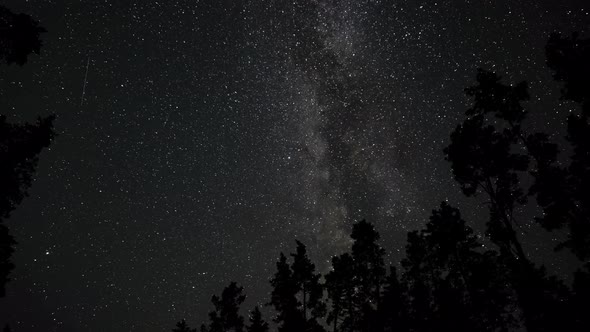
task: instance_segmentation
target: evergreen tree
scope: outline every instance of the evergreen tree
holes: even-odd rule
[[[245,299],[245,295],[243,295],[243,288],[237,286],[236,282],[233,282],[223,290],[221,297],[215,296],[212,297],[212,303],[214,304],[215,310],[209,313],[210,323],[208,330],[210,332],[243,332],[244,328],[244,318],[239,313],[239,308]]]
[[[352,331],[353,325],[353,302],[354,288],[353,281],[354,275],[353,260],[350,254],[346,253],[332,258],[332,270],[326,276],[325,286],[327,291],[328,298],[331,302],[331,309],[328,314],[327,323],[332,326],[334,332],[341,331]]]
[[[511,293],[504,288],[507,279],[499,258],[492,252],[480,253],[481,245],[460,215],[459,211],[443,202],[439,210],[434,210],[429,222],[424,230],[409,233],[405,259],[401,262],[405,270],[404,279],[407,285],[410,304],[410,315],[412,326],[419,331],[495,331],[503,328],[507,329],[512,325],[508,309],[511,304]]]
[[[301,242],[296,241],[297,246],[296,253],[292,254],[293,261],[290,267],[285,256],[281,253],[275,276],[271,281],[273,289],[271,296],[271,302],[278,314],[274,321],[280,324],[279,331],[324,331],[318,320],[324,316],[326,309],[325,304],[322,299],[323,295],[323,288],[319,281],[321,275],[315,273],[315,266],[309,259],[307,255],[306,248]]]
[[[355,329],[366,331],[372,331],[378,328],[374,325],[377,316],[376,313],[377,305],[380,301],[380,296],[386,273],[383,257],[386,252],[378,245],[379,235],[371,224],[363,220],[353,225],[351,237],[354,241],[352,247],[352,255],[354,272],[353,285],[355,292],[353,297],[355,321]]]
[[[381,302],[379,306],[379,322],[381,330],[385,332],[404,332],[409,330],[409,326],[407,324],[407,304],[403,286],[398,279],[397,270],[394,266],[390,266],[390,272],[385,281]]]
[[[296,297],[298,289],[288,262],[285,255],[281,252],[279,260],[276,265],[278,270],[270,282],[273,289],[271,293],[271,300],[269,304],[273,306],[278,315],[273,320],[279,324],[279,331],[284,332],[299,332],[304,330],[305,324],[302,312],[298,310],[298,301]]]
[[[180,320],[182,321],[176,323],[176,328],[171,330],[173,331],[171,332],[196,332],[196,329],[191,329],[188,325],[184,319]]]
[[[386,274],[383,258],[385,252],[377,243],[379,235],[371,224],[363,220],[354,224],[351,238],[354,240],[351,253],[332,258],[333,269],[326,277],[326,286],[332,307],[328,317],[328,323],[332,325],[335,331],[375,331],[379,329],[377,308],[380,301],[381,292]]]
[[[325,304],[322,300],[323,294],[323,288],[319,281],[321,275],[315,273],[315,266],[307,256],[306,247],[301,242],[296,241],[297,246],[296,253],[290,255],[294,258],[291,266],[293,282],[296,289],[296,295],[300,295],[301,301],[297,304],[301,306],[298,309],[302,312],[304,320],[308,326],[307,330],[317,329],[318,324],[317,320],[324,317],[326,309]]]
[[[257,305],[251,313],[250,318],[250,324],[247,328],[247,332],[268,332],[269,330],[268,323],[265,322],[262,318],[262,314],[259,309]]]

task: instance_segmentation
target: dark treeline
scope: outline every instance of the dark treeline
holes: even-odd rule
[[[4,222],[27,195],[28,190],[32,183],[38,160],[38,156],[43,149],[49,146],[55,135],[53,127],[54,116],[39,118],[36,124],[17,124],[9,123],[2,110],[0,110],[0,298],[5,297],[5,286],[9,280],[9,275],[14,266],[10,259],[14,250],[16,243]],[[40,34],[47,31],[28,15],[14,13],[5,7],[0,5],[0,61],[8,65],[15,64],[22,66],[26,63],[30,54],[35,53],[39,54],[42,44]]]
[[[56,134],[53,128],[53,122],[56,116],[39,117],[36,124],[16,124],[8,122],[6,117],[0,108],[0,299],[6,295],[6,285],[10,280],[9,276],[14,267],[11,258],[17,243],[4,222],[28,194],[38,163],[38,156],[44,148],[48,147]],[[26,63],[30,54],[35,53],[39,54],[42,45],[40,34],[47,31],[28,15],[14,13],[5,7],[0,5],[0,61],[8,65],[15,64],[22,66]],[[8,324],[2,331],[10,331]]]
[[[451,134],[451,143],[443,152],[451,164],[454,177],[465,196],[485,198],[485,214],[489,215],[485,234],[493,249],[486,247],[457,209],[445,201],[433,212],[423,230],[408,232],[405,257],[399,269],[394,266],[386,267],[384,262],[385,250],[378,244],[379,234],[368,221],[360,221],[353,225],[351,251],[332,258],[332,268],[325,276],[320,275],[308,257],[305,245],[298,241],[291,256],[281,253],[276,264],[276,272],[270,281],[272,292],[267,304],[275,310],[272,319],[280,332],[322,331],[515,331],[587,331],[590,326],[590,131],[590,41],[575,34],[568,38],[557,34],[551,37],[546,47],[547,63],[555,79],[563,85],[561,98],[578,103],[580,110],[569,114],[566,121],[567,135],[562,147],[552,141],[556,134],[530,131],[526,123],[529,113],[523,105],[529,98],[526,81],[508,86],[494,73],[479,69],[476,85],[464,91],[473,98],[473,105],[465,112],[466,118]],[[580,261],[580,267],[574,274],[571,286],[533,262],[521,243],[526,235],[520,228],[535,221],[548,231],[565,230],[568,238],[554,250],[569,249]],[[248,323],[240,313],[240,306],[245,297],[242,287],[232,283],[213,299],[214,310],[209,314],[209,322],[201,326],[201,332],[242,331],[257,332],[270,331],[258,307],[250,311]],[[541,214],[529,221],[519,211],[528,203],[537,205]],[[193,331],[183,319],[173,331]]]

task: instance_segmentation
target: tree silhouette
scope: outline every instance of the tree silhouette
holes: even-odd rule
[[[520,103],[529,98],[526,83],[522,82],[514,86],[507,86],[500,83],[500,77],[495,74],[479,69],[477,76],[478,85],[465,90],[468,95],[474,97],[474,106],[466,111],[468,118],[454,130],[451,136],[451,143],[444,151],[451,164],[455,179],[459,183],[464,194],[469,197],[481,193],[487,194],[489,201],[490,219],[487,226],[487,233],[492,241],[499,246],[502,253],[527,262],[527,258],[518,239],[515,229],[517,222],[514,215],[515,207],[526,203],[526,196],[519,184],[518,173],[528,170],[529,156],[514,151],[513,145],[520,138],[520,125],[526,114]],[[506,122],[505,128],[496,128],[489,120],[489,114]]]
[[[268,332],[269,330],[268,323],[265,322],[262,318],[262,314],[259,309],[257,305],[251,313],[250,318],[250,323],[248,327],[247,325],[247,332]]]
[[[446,159],[451,162],[453,174],[465,196],[484,195],[489,213],[484,240],[462,218],[459,210],[444,202],[432,214],[423,229],[409,232],[406,248],[406,257],[402,260],[400,274],[393,265],[387,275],[384,265],[385,252],[378,244],[379,234],[372,225],[364,220],[353,225],[351,252],[332,257],[332,269],[325,276],[325,285],[320,284],[321,277],[308,257],[306,248],[299,240],[291,261],[281,252],[271,284],[272,288],[270,303],[278,313],[274,318],[280,332],[323,331],[322,320],[327,309],[326,323],[334,332],[447,331],[586,331],[589,325],[590,283],[589,209],[590,125],[588,121],[590,100],[590,42],[575,35],[568,39],[554,34],[547,45],[548,64],[554,71],[554,78],[564,83],[563,98],[581,104],[582,113],[569,115],[567,140],[573,146],[569,165],[560,163],[558,146],[550,140],[552,133],[526,132],[525,123],[528,113],[521,104],[529,98],[526,83],[506,86],[495,73],[481,70],[477,73],[477,85],[466,89],[466,94],[474,98],[473,106],[467,110],[465,120],[451,133],[451,144],[445,149]],[[584,264],[574,275],[571,290],[560,280],[529,260],[520,242],[518,231],[521,219],[516,212],[528,202],[528,196],[534,196],[543,214],[535,219],[548,230],[569,227],[569,239],[558,247],[569,248]],[[223,322],[236,320],[222,317],[238,317],[241,291],[235,287],[220,299],[214,297],[215,311],[210,314],[211,326],[201,331],[227,331],[229,325]],[[257,306],[250,315],[249,332],[269,330]],[[326,288],[328,309],[323,299],[323,288]],[[488,239],[496,246],[488,250]],[[526,182],[533,182],[529,188],[524,187]],[[533,181],[521,181],[525,177]]]
[[[48,147],[55,135],[53,128],[54,116],[38,119],[37,124],[9,124],[4,115],[0,115],[0,298],[5,296],[5,285],[9,280],[8,276],[14,265],[10,260],[16,242],[3,222],[27,195],[27,191],[31,185],[33,176],[37,166],[38,156],[42,149]],[[0,56],[6,64],[16,63],[22,66],[31,52],[39,53],[41,42],[38,35],[46,30],[38,26],[38,23],[25,14],[14,14],[4,6],[0,6]]]
[[[408,331],[409,327],[407,324],[407,303],[403,285],[400,282],[398,278],[397,269],[393,266],[390,267],[390,272],[385,281],[381,302],[379,305],[379,322],[381,329],[385,332],[392,332],[397,331],[401,332]]]
[[[380,301],[381,290],[385,279],[386,272],[383,258],[385,254],[384,249],[379,246],[377,242],[380,237],[378,232],[376,232],[372,224],[363,220],[353,225],[351,236],[353,242],[351,255],[353,260],[354,275],[353,282],[353,288],[355,291],[353,298],[354,317],[355,328],[365,331],[371,331],[375,330],[376,314],[377,305]]]
[[[529,172],[536,181],[528,193],[537,195],[537,200],[543,206],[555,193],[548,194],[546,189],[555,185],[563,186],[560,170],[552,165],[558,150],[555,144],[548,142],[549,135],[541,133],[528,134],[521,128],[527,113],[520,103],[528,98],[526,83],[522,82],[513,86],[503,85],[496,74],[479,69],[477,77],[478,85],[467,89],[467,94],[474,97],[474,106],[466,112],[467,118],[451,135],[451,144],[445,150],[447,158],[451,162],[454,175],[466,196],[472,196],[483,192],[489,199],[490,220],[487,225],[487,235],[500,249],[500,256],[510,272],[510,284],[518,299],[518,305],[527,329],[533,331],[548,331],[560,327],[560,314],[565,314],[567,291],[561,281],[547,275],[544,267],[537,268],[527,258],[520,244],[516,231],[518,224],[514,210],[527,202],[527,195],[521,186],[519,177]],[[567,201],[560,200],[558,211],[569,210]]]
[[[26,196],[38,163],[38,156],[43,149],[49,146],[55,135],[53,127],[54,116],[38,119],[36,124],[9,124],[4,115],[0,115],[0,298],[6,295],[6,284],[9,280],[8,275],[15,266],[10,260],[16,242],[10,234],[8,229],[3,223]],[[21,66],[25,64],[30,53],[39,54],[41,45],[40,34],[47,31],[43,28],[38,26],[38,22],[25,14],[15,14],[0,4],[0,58],[9,65],[15,63]],[[10,327],[6,325],[3,331],[11,331]]]
[[[296,241],[297,246],[296,253],[291,254],[293,261],[290,267],[285,256],[281,253],[277,267],[277,272],[271,282],[273,289],[271,296],[271,302],[278,314],[274,321],[281,324],[278,330],[285,331],[324,331],[318,320],[325,315],[326,307],[322,299],[323,295],[323,289],[321,284],[319,283],[320,275],[315,273],[315,265],[308,259],[306,248],[301,242]]]
[[[196,332],[196,329],[191,329],[188,325],[184,319],[180,320],[182,321],[176,323],[176,328],[172,329],[172,332]]]
[[[379,329],[377,307],[380,302],[381,292],[386,273],[383,258],[385,252],[377,243],[379,235],[371,224],[363,220],[354,224],[351,237],[354,240],[351,253],[332,258],[333,269],[326,277],[326,286],[332,307],[328,317],[328,324],[332,325],[334,330],[345,331],[375,331]]]
[[[323,288],[319,281],[321,275],[315,273],[315,266],[310,260],[307,255],[306,247],[301,242],[296,241],[297,246],[296,253],[290,255],[294,258],[291,267],[294,284],[301,299],[300,303],[304,321],[307,325],[306,330],[317,330],[319,325],[317,320],[324,317],[326,309],[325,303],[322,301],[323,293]]]
[[[34,53],[39,54],[42,43],[40,39],[40,34],[47,31],[44,28],[39,26],[37,21],[33,20],[29,15],[23,14],[15,14],[7,8],[0,5],[0,56],[8,65],[15,63],[21,66],[25,64],[30,53]]]
[[[333,326],[333,331],[352,331],[353,325],[353,302],[354,290],[353,281],[354,275],[353,264],[353,260],[350,254],[346,253],[332,258],[332,270],[326,276],[325,286],[327,291],[328,298],[331,302],[331,309],[328,314],[327,323]]]
[[[274,276],[270,281],[272,288],[270,305],[274,306],[277,315],[273,320],[279,324],[279,331],[284,332],[295,332],[304,330],[305,322],[301,311],[298,310],[298,301],[296,297],[298,289],[288,262],[286,256],[282,252],[277,263],[277,271]]]
[[[507,308],[510,303],[510,293],[506,291],[504,285],[506,281],[501,269],[496,268],[501,263],[492,252],[480,253],[481,246],[472,230],[461,217],[458,210],[443,202],[439,210],[434,210],[425,230],[409,232],[405,258],[402,262],[405,271],[404,277],[408,290],[410,305],[410,318],[413,326],[417,326],[419,331],[495,331],[501,327],[508,328],[510,324]]]
[[[573,149],[570,165],[566,167],[561,167],[552,160],[552,172],[537,178],[535,190],[539,204],[543,209],[544,215],[538,219],[544,227],[550,230],[568,225],[569,230],[568,239],[558,247],[567,247],[581,260],[589,261],[590,257],[590,185],[590,62],[590,39],[579,39],[578,34],[574,34],[569,38],[565,38],[558,34],[553,34],[546,47],[547,63],[554,73],[554,79],[563,83],[562,99],[571,100],[581,105],[582,112],[578,114],[574,112],[567,117],[568,133],[567,138]]]
[[[211,300],[214,305],[215,309],[209,313],[210,324],[208,329],[204,326],[201,327],[201,331],[218,332],[243,332],[244,328],[244,318],[239,313],[239,308],[245,299],[245,295],[242,294],[244,288],[237,286],[236,282],[231,282],[222,292],[221,297],[214,295]]]

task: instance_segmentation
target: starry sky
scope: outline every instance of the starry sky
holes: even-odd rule
[[[295,238],[305,243],[320,272],[326,272],[330,256],[348,250],[351,223],[364,218],[375,224],[393,265],[402,257],[407,231],[422,228],[431,212],[444,199],[459,207],[479,232],[485,219],[479,203],[462,198],[442,151],[469,104],[462,89],[473,84],[477,67],[499,72],[507,82],[529,81],[531,96],[529,126],[558,133],[572,105],[559,101],[559,88],[545,67],[544,46],[551,32],[589,31],[590,7],[584,0],[473,0],[469,1],[349,0],[123,0],[7,0],[7,8],[32,15],[47,29],[41,54],[32,56],[24,67],[0,67],[0,103],[10,122],[32,121],[39,115],[57,114],[58,139],[42,155],[30,195],[7,222],[19,244],[13,259],[16,265],[4,299],[0,300],[1,323],[8,320],[16,331],[163,331],[183,317],[198,327],[211,307],[209,298],[233,280],[245,286],[247,308],[268,301],[269,283],[279,252],[292,252]],[[558,273],[569,268],[571,257],[551,253],[556,239],[533,225],[525,225],[523,243],[532,255]],[[550,252],[553,260],[542,260]]]

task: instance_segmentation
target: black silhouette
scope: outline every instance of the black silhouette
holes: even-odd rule
[[[297,248],[296,253],[290,255],[294,258],[290,268],[286,257],[281,253],[275,276],[271,281],[273,288],[272,296],[270,304],[273,305],[278,314],[274,321],[281,324],[280,331],[324,331],[318,320],[325,315],[326,307],[322,300],[323,294],[323,289],[319,282],[320,275],[315,273],[315,265],[307,258],[306,247],[300,242],[296,240]]]
[[[451,143],[444,151],[462,191],[467,197],[483,196],[486,200],[488,219],[485,237],[478,236],[462,217],[458,209],[445,202],[433,212],[423,230],[408,232],[406,255],[399,269],[394,266],[386,273],[384,261],[385,252],[378,244],[379,234],[370,223],[363,220],[353,225],[351,251],[332,258],[332,269],[325,275],[324,282],[307,255],[306,247],[298,241],[292,264],[284,254],[280,254],[276,272],[270,282],[272,289],[270,303],[276,311],[275,321],[280,332],[321,331],[326,327],[335,332],[436,331],[586,331],[590,325],[588,310],[590,303],[590,200],[590,123],[590,42],[575,35],[568,39],[554,34],[547,45],[548,66],[554,71],[554,79],[564,83],[562,98],[579,103],[582,111],[568,116],[567,139],[572,151],[569,164],[563,163],[558,145],[551,141],[554,133],[532,132],[526,122],[529,115],[523,104],[529,97],[527,83],[505,84],[495,73],[479,69],[476,78],[478,84],[465,90],[473,98],[473,106],[467,110],[465,120],[451,133]],[[536,220],[548,231],[567,227],[569,238],[556,249],[567,248],[580,259],[582,267],[575,272],[571,287],[531,261],[521,241],[526,241],[526,234],[519,227]],[[269,326],[263,322],[260,311],[255,307],[247,331],[269,331]],[[518,213],[526,204],[536,202],[543,214],[532,220]],[[222,306],[217,298],[209,331],[220,331]],[[237,311],[240,301],[228,300],[233,317],[238,317]],[[241,296],[241,288],[229,297]]]
[[[505,287],[508,280],[502,263],[498,256],[492,251],[481,252],[482,244],[478,242],[471,229],[460,216],[459,210],[443,202],[439,210],[434,210],[425,230],[409,232],[405,258],[402,262],[404,269],[404,281],[407,288],[410,312],[409,317],[412,326],[416,326],[422,331],[450,330],[455,331],[494,331],[498,329],[511,327],[509,307],[512,303],[510,290]]]
[[[196,329],[191,329],[188,325],[184,319],[181,320],[181,321],[176,324],[176,328],[172,329],[172,332],[196,332]]]
[[[0,57],[8,64],[16,63],[21,66],[27,62],[28,56],[31,53],[39,54],[42,43],[40,39],[40,34],[46,32],[44,28],[39,26],[37,21],[33,20],[29,15],[23,14],[15,14],[5,7],[0,5]]]
[[[352,331],[353,300],[354,292],[353,280],[355,273],[353,267],[353,260],[350,254],[346,253],[332,258],[332,270],[326,276],[325,286],[327,291],[328,298],[332,303],[327,319],[327,323],[333,326],[333,331]]]
[[[332,309],[328,317],[328,324],[332,324],[334,331],[355,331],[360,329],[364,331],[373,331],[379,328],[378,304],[381,300],[381,292],[385,279],[386,273],[383,258],[385,252],[377,243],[379,236],[371,224],[363,220],[354,225],[351,237],[354,241],[351,254],[345,254],[333,258],[333,270],[326,277],[326,287],[328,291],[328,296],[332,303]]]
[[[268,323],[265,322],[262,317],[262,314],[259,309],[257,305],[251,313],[250,318],[250,324],[246,327],[247,332],[268,332],[269,330]]]
[[[214,295],[211,300],[216,310],[210,312],[209,316],[210,324],[208,328],[204,325],[201,327],[201,331],[215,332],[244,332],[244,318],[239,313],[240,306],[245,299],[245,295],[242,294],[243,288],[238,286],[234,281],[222,291],[221,297]]]
[[[387,277],[384,284],[381,302],[379,305],[379,316],[378,321],[383,332],[406,331],[410,328],[408,327],[407,298],[405,297],[404,288],[399,279],[398,276],[396,267],[391,266],[389,275]]]
[[[474,98],[474,106],[466,112],[467,118],[451,135],[451,143],[444,151],[452,166],[453,173],[463,192],[468,197],[483,193],[489,197],[490,219],[488,223],[487,232],[491,240],[498,245],[503,255],[511,256],[521,261],[527,260],[515,230],[517,221],[514,212],[517,206],[526,203],[527,198],[519,184],[518,172],[526,171],[529,164],[529,157],[513,150],[512,146],[519,139],[521,122],[526,114],[520,103],[528,98],[527,85],[523,81],[513,87],[501,84],[498,76],[490,72],[479,70],[476,78],[479,85],[466,89],[466,93]],[[490,116],[506,121],[507,125],[503,128],[496,128],[492,123]]]
[[[537,177],[535,190],[537,194],[539,205],[544,209],[544,215],[538,219],[544,227],[550,230],[568,225],[570,230],[568,240],[559,246],[568,248],[582,260],[590,259],[590,197],[588,188],[590,184],[590,63],[590,39],[580,39],[576,33],[570,38],[564,38],[556,34],[551,36],[546,48],[548,66],[554,71],[554,79],[564,83],[562,91],[562,99],[573,100],[581,105],[581,113],[571,113],[567,118],[568,130],[567,140],[571,143],[573,153],[570,164],[566,167],[559,167],[554,157],[550,160],[548,172]]]
[[[27,195],[27,191],[31,185],[33,176],[36,170],[39,153],[50,144],[55,135],[53,128],[54,116],[39,118],[36,124],[9,124],[4,115],[0,115],[0,298],[5,296],[5,285],[9,280],[8,276],[14,266],[10,259],[16,242],[3,222]],[[37,26],[37,22],[24,14],[15,14],[0,5],[0,56],[6,63],[10,64],[15,62],[22,66],[31,52],[38,53],[41,42],[38,34],[46,30]]]

